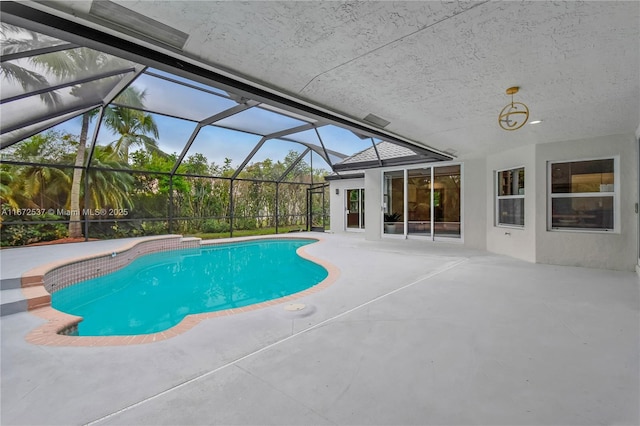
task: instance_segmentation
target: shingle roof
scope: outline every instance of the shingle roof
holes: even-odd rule
[[[381,160],[395,159],[407,157],[414,157],[418,155],[416,152],[408,148],[385,141],[380,141],[374,148],[373,146],[346,158],[337,164],[351,164],[378,160],[378,156],[376,154],[376,148]]]

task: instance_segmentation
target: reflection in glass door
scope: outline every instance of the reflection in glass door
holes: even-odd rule
[[[408,208],[408,234],[427,236],[431,237],[431,168],[421,168],[408,170],[407,196]]]
[[[364,197],[365,189],[347,189],[346,192],[347,203],[346,216],[346,225],[348,229],[364,229]]]
[[[434,211],[434,235],[438,236],[460,238],[461,234],[461,169],[459,165],[452,165],[454,166],[434,167],[433,199]]]
[[[403,170],[384,172],[384,199],[383,203],[384,213],[384,227],[383,229],[385,234],[404,234],[405,187]]]

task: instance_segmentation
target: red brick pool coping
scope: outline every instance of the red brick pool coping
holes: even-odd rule
[[[303,291],[280,298],[242,307],[213,312],[189,315],[176,325],[164,331],[150,334],[123,336],[68,336],[60,333],[78,324],[83,318],[64,313],[49,306],[40,307],[34,306],[29,312],[47,321],[28,333],[25,338],[27,342],[38,345],[51,346],[115,346],[143,344],[161,341],[177,336],[189,330],[204,320],[252,311],[289,302],[319,292],[335,282],[341,272],[337,267],[324,260],[306,253],[306,245],[297,249],[297,253],[302,257],[324,267],[328,273],[327,277],[319,283]],[[252,240],[285,239],[310,239],[320,243],[324,242],[323,238],[313,237],[291,236],[270,236],[268,237],[247,237],[207,241],[202,241],[202,246]],[[40,266],[24,274],[23,279],[39,274],[43,275],[48,271],[63,264],[73,263],[93,257],[73,258]],[[51,297],[43,286],[23,287],[23,294],[36,293],[42,298]],[[122,248],[128,249],[138,243],[134,243]]]

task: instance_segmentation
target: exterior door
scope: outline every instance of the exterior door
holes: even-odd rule
[[[307,191],[308,221],[308,227],[311,231],[324,232],[328,224],[328,197],[326,196],[329,186],[327,183],[311,186]]]
[[[364,188],[358,189],[346,189],[346,225],[347,229],[364,229]]]

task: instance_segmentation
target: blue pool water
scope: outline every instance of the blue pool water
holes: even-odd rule
[[[323,267],[300,257],[295,253],[296,249],[315,241],[306,239],[292,240],[277,240],[273,239],[211,246],[206,248],[188,249],[150,254],[140,257],[124,268],[104,276],[84,281],[53,293],[52,306],[61,311],[83,317],[78,327],[78,335],[85,336],[127,335],[147,334],[165,330],[179,323],[186,315],[241,307],[293,294],[315,285],[327,277],[328,273]]]

